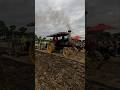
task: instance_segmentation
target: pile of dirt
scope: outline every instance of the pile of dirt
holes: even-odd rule
[[[36,89],[34,90],[84,90],[85,88],[85,68],[84,64],[82,64],[79,62],[67,59],[63,57],[56,56],[51,54],[44,53],[40,53],[36,55],[35,73],[35,83]]]

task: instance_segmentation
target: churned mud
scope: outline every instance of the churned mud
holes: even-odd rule
[[[14,60],[13,60],[0,56],[0,90],[34,90],[35,85],[34,81],[36,80],[34,80],[35,74],[34,65],[26,64],[27,63],[18,62]]]
[[[67,58],[56,56],[58,55],[43,53],[44,52],[39,52],[36,56],[35,73],[35,83],[36,89],[34,90],[84,90],[85,88],[85,68],[84,64],[73,60],[65,59]]]

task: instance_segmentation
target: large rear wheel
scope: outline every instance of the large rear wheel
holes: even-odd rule
[[[72,57],[77,55],[78,51],[78,49],[77,48],[69,47],[64,47],[63,50],[63,56],[66,57]]]
[[[47,51],[48,53],[52,53],[54,50],[54,44],[53,43],[49,43],[47,46]]]

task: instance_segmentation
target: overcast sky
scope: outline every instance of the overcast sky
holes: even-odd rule
[[[35,10],[35,5],[34,0],[0,0],[0,20],[3,20],[7,25],[11,25],[13,24],[18,26],[22,26],[27,24],[31,22],[34,22],[35,12],[34,14]]]
[[[83,37],[85,36],[85,0],[36,0],[35,3],[35,12],[36,28],[36,34],[39,35],[44,36],[58,32],[66,31],[69,29],[65,26],[69,24],[69,25],[72,31],[72,35],[79,35]]]
[[[115,27],[119,28],[120,26],[120,0],[92,0],[92,3],[91,0],[86,0],[86,6],[85,4],[86,9],[88,12],[87,18],[88,26],[93,26],[97,24],[102,23],[110,25],[114,27]],[[115,32],[117,31],[120,31],[119,29],[117,30],[111,30]]]
[[[14,24],[18,26],[24,25],[32,21],[34,21],[34,14],[36,17],[36,33],[40,35],[45,35],[60,31],[65,31],[67,30],[65,27],[66,24],[69,23],[74,33],[75,34],[79,34],[82,36],[84,36],[85,14],[84,16],[85,7],[88,12],[88,25],[95,25],[101,23],[103,23],[111,25],[115,27],[119,27],[120,25],[120,0],[80,0],[0,0],[0,20],[6,21],[5,22],[9,25]],[[86,6],[85,4],[86,1]],[[35,13],[33,12],[36,11]],[[35,1],[35,3],[33,2]],[[35,10],[34,8],[35,6]]]

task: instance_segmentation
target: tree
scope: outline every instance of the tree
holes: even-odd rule
[[[30,23],[29,24],[28,22],[27,27],[31,27],[35,26],[35,23],[33,22]]]
[[[5,21],[1,21],[0,19],[0,36],[5,38],[6,37],[7,37],[8,32],[8,28],[4,22]]]
[[[26,31],[28,29],[25,27],[20,27],[19,30],[23,35]]]
[[[45,37],[41,40],[45,41],[47,39]]]
[[[11,41],[11,45],[10,45],[14,52],[15,50],[15,48],[14,43],[15,43],[13,39],[14,39],[14,31],[16,28],[16,26],[14,25],[9,26],[10,29],[9,30],[9,33],[10,31],[9,36],[10,40],[8,41]]]
[[[16,26],[15,25],[11,25],[10,28],[11,32],[12,31],[16,29]]]
[[[10,29],[9,30],[11,38],[12,40],[14,37],[14,31],[16,28],[16,26],[14,25],[9,26]]]
[[[26,27],[21,27],[19,28],[20,34],[21,45],[21,49],[24,50],[26,41],[27,41],[27,36],[26,38],[25,33],[27,29]]]
[[[35,41],[38,41],[38,37],[35,33]]]
[[[41,44],[42,38],[43,37],[39,36],[38,41],[38,46],[40,50],[41,48]]]

